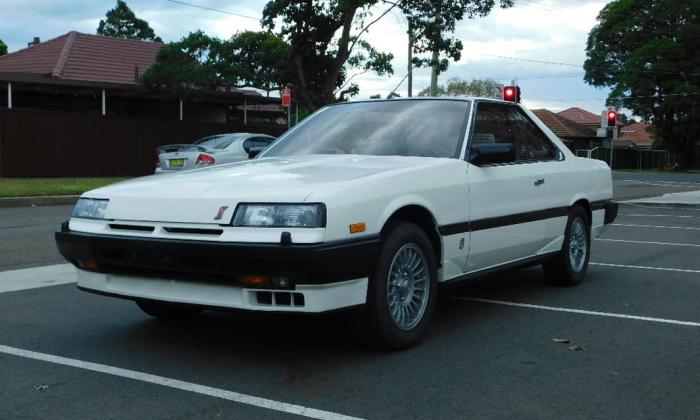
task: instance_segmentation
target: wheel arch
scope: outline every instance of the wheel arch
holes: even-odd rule
[[[592,224],[592,208],[590,204],[590,201],[585,197],[580,196],[580,197],[575,198],[574,202],[571,205],[572,209],[575,206],[579,205],[580,206],[585,210],[588,217],[589,224]]]
[[[382,225],[381,232],[383,233],[390,223],[396,221],[401,221],[413,223],[419,226],[427,235],[433,246],[438,267],[442,266],[442,242],[438,230],[438,224],[432,212],[427,208],[419,204],[407,204],[393,211],[386,219]]]

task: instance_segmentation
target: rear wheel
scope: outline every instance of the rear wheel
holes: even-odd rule
[[[137,301],[136,304],[145,313],[155,318],[163,320],[185,320],[192,319],[201,314],[202,308],[192,305],[181,304],[165,302],[149,301]]]
[[[590,254],[590,224],[587,213],[581,206],[574,206],[571,210],[567,224],[562,249],[556,257],[549,261],[543,263],[544,272],[549,281],[558,285],[571,286],[579,284],[586,275]]]
[[[369,279],[366,311],[368,327],[373,335],[375,343],[382,347],[397,349],[405,348],[414,344],[422,337],[433,314],[437,297],[437,287],[436,278],[437,264],[432,244],[423,230],[415,224],[403,222],[390,224],[385,231],[383,243],[374,275]]]

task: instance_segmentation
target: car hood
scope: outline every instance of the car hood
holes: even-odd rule
[[[237,204],[241,202],[303,202],[312,194],[336,191],[345,183],[384,172],[400,170],[411,167],[428,165],[441,159],[414,157],[339,155],[309,155],[280,158],[265,158],[215,166],[171,174],[147,176],[86,192],[83,197],[106,198],[110,200],[106,214],[107,219],[196,223],[221,223],[214,220],[222,206],[228,207],[220,220],[229,221]]]

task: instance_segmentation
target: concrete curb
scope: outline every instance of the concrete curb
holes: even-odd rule
[[[4,197],[0,198],[0,208],[5,207],[20,207],[37,206],[60,205],[73,205],[79,197],[78,195],[67,195],[65,196],[45,196],[23,197]]]

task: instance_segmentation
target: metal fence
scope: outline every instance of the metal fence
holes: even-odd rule
[[[667,168],[671,161],[671,157],[668,151],[662,150],[648,150],[626,149],[613,149],[613,169],[662,169]],[[610,165],[610,149],[601,147],[593,149],[580,149],[576,150],[576,155],[580,157],[602,160]]]
[[[153,173],[155,161],[155,148],[164,144],[189,143],[208,135],[229,132],[257,132],[277,136],[286,131],[287,126],[201,123],[149,117],[98,116],[76,113],[11,109],[0,109],[0,177],[60,177],[83,176],[137,176]]]

